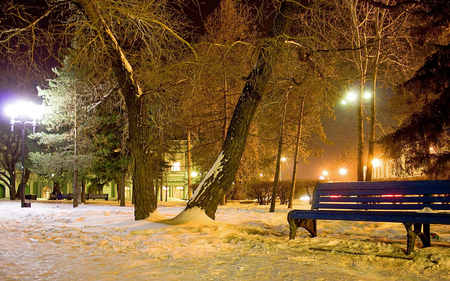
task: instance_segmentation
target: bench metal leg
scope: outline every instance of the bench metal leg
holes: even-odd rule
[[[424,224],[423,227],[423,233],[422,230],[422,224],[415,224],[414,227],[414,231],[420,238],[424,247],[429,247],[431,246],[430,239],[430,228],[429,224]]]
[[[424,245],[424,247],[430,247],[431,245],[431,239],[430,224],[423,224],[423,230],[424,238],[427,240],[425,241],[424,241],[421,236],[422,242]]]
[[[424,224],[423,227],[423,233],[422,230],[422,224],[418,223],[404,223],[405,226],[407,231],[407,250],[406,254],[409,255],[414,249],[415,244],[415,240],[418,235],[421,240],[424,248],[425,247],[429,247],[431,246],[430,239],[430,225],[428,224]],[[412,227],[414,224],[414,230]]]
[[[408,255],[414,250],[415,240],[417,236],[417,234],[415,231],[417,227],[417,225],[412,223],[402,223],[404,224],[407,231],[407,249],[406,254]],[[414,231],[413,228],[413,224],[414,226]]]
[[[422,230],[422,224],[420,223],[404,223],[407,233],[407,237],[408,237],[406,253],[408,256],[413,250],[414,252],[414,246],[416,239],[418,235],[421,241],[422,241],[423,247],[429,247],[431,246],[430,233],[430,225],[428,224],[424,224],[423,227],[423,233]],[[413,228],[413,224],[414,226],[414,231]]]
[[[288,220],[290,228],[290,239],[295,239],[296,233],[298,228],[301,227],[305,228],[311,235],[312,237],[316,237],[317,235],[317,224],[315,219],[290,219],[288,216]]]

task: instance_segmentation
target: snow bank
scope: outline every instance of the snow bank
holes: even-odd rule
[[[70,204],[55,204],[33,203],[31,208],[20,208],[20,202],[0,201],[0,234],[2,238],[2,250],[0,254],[0,280],[52,280],[56,279],[71,280],[87,279],[92,280],[179,280],[187,277],[198,280],[362,280],[450,280],[447,273],[450,269],[450,230],[448,226],[438,225],[431,227],[432,232],[439,234],[439,240],[432,242],[431,248],[420,248],[420,239],[418,239],[415,252],[408,256],[404,254],[406,247],[406,231],[403,224],[335,221],[318,221],[318,237],[310,238],[306,230],[299,229],[296,240],[288,240],[289,231],[286,217],[289,210],[284,206],[277,206],[276,213],[269,213],[269,206],[230,204],[219,208],[214,222],[200,210],[195,208],[182,212],[184,205],[166,204],[159,207],[158,212],[146,220],[134,221],[133,207],[122,207],[110,205],[86,204],[74,209]],[[307,205],[293,207],[308,209]]]

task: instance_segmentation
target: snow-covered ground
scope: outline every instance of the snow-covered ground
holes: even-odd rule
[[[134,207],[119,207],[116,202],[86,204],[74,209],[71,204],[57,203],[32,203],[31,208],[20,208],[20,202],[0,201],[0,280],[321,280],[450,280],[450,226],[432,225],[431,230],[439,235],[439,240],[432,242],[431,248],[422,248],[418,239],[415,252],[408,256],[404,254],[406,247],[406,231],[402,224],[335,221],[318,221],[319,236],[311,239],[306,231],[300,227],[296,240],[288,240],[289,231],[286,219],[288,208],[278,205],[276,213],[269,213],[269,207],[250,204],[230,204],[219,207],[215,222],[195,210],[174,219],[183,209],[183,203],[161,203],[158,213],[143,221],[134,221]],[[296,209],[310,207],[305,205],[297,205]]]

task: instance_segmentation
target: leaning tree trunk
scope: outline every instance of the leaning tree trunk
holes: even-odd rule
[[[280,37],[287,32],[291,21],[291,17],[299,5],[298,1],[282,1],[278,14],[275,18],[269,35],[269,39],[264,42],[261,47],[258,59],[253,69],[248,78],[234,111],[222,149],[222,151],[215,163],[197,189],[187,205],[185,210],[197,207],[203,210],[210,218],[214,219],[217,208],[222,201],[224,196],[229,189],[236,175],[244,149],[248,135],[251,122],[255,112],[260,102],[270,75],[271,75],[271,64],[270,60],[276,55],[275,49],[276,43],[276,38]]]
[[[110,56],[113,71],[116,78],[121,86],[121,92],[124,97],[128,113],[129,131],[129,146],[132,160],[131,164],[133,176],[133,196],[135,207],[135,220],[141,220],[147,218],[150,214],[156,210],[154,186],[152,177],[148,172],[152,170],[154,163],[150,150],[149,143],[149,138],[150,134],[148,120],[148,110],[140,87],[134,75],[134,71],[120,45],[112,31],[102,16],[96,5],[96,1],[88,0],[78,0],[82,8],[90,23],[94,26],[101,37]]]

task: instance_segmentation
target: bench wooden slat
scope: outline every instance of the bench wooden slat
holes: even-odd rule
[[[321,203],[326,202],[367,202],[390,202],[394,203],[411,202],[419,203],[426,202],[437,202],[442,203],[440,202],[450,203],[450,196],[425,196],[421,197],[417,196],[413,197],[404,197],[406,196],[399,197],[395,196],[377,197],[352,197],[345,196],[341,197],[316,197],[316,201]]]
[[[430,245],[430,224],[450,224],[450,181],[398,181],[396,182],[355,182],[333,183],[321,183],[316,186],[312,200],[311,210],[293,210],[288,215],[288,220],[290,227],[290,238],[294,239],[298,227],[303,227],[310,232],[313,237],[317,235],[317,229],[316,220],[338,220],[361,221],[392,222],[399,222],[404,224],[407,231],[407,255],[413,251],[415,238],[419,236],[425,248]],[[439,211],[447,211],[447,213],[429,212],[430,213],[419,212],[426,207]]]
[[[393,194],[402,195],[415,195],[430,194],[428,195],[437,194],[437,195],[444,194],[450,194],[450,188],[444,187],[437,187],[432,189],[430,188],[422,189],[424,188],[406,189],[402,188],[396,189],[371,189],[353,190],[333,189],[321,190],[323,189],[317,190],[316,195],[319,196],[356,196],[361,195],[359,196],[380,195],[395,195]]]
[[[389,209],[396,210],[421,210],[426,207],[428,207],[434,210],[450,210],[450,204],[394,204],[390,203],[374,204],[328,204],[316,203],[314,208],[319,210],[328,209],[334,209],[347,210],[351,209],[364,210],[391,210]]]
[[[420,188],[424,189],[435,190],[435,188],[445,188],[448,190],[450,187],[450,181],[440,180],[434,180],[430,181],[400,181],[378,182],[358,182],[357,188],[354,182],[330,183],[320,183],[321,187],[320,190],[353,190],[376,189],[420,189]]]
[[[433,224],[450,224],[450,214],[432,213],[409,212],[399,211],[386,212],[378,211],[329,211],[331,210],[315,211],[293,210],[287,215],[291,219],[301,219],[308,218],[306,219],[335,220],[367,221],[386,222],[412,223]]]

